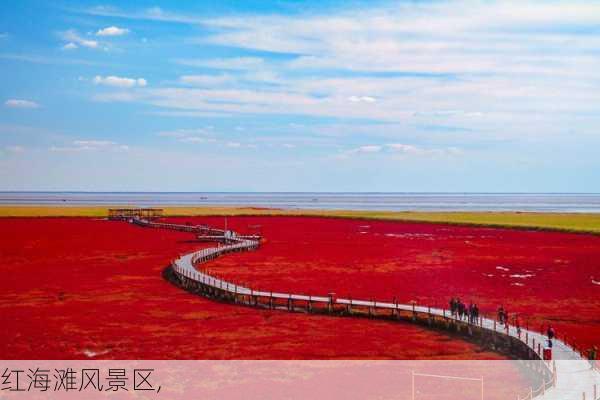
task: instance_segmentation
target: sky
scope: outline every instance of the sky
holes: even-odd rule
[[[0,190],[171,191],[548,192],[600,192],[600,1],[497,2],[493,1],[234,1],[228,0],[193,2],[169,1],[23,1],[5,3],[0,12]]]

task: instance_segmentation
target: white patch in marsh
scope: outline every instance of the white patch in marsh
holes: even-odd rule
[[[499,270],[504,271],[508,271],[511,269],[506,267],[501,266],[497,266],[496,269]]]
[[[600,287],[600,281],[596,281],[593,277],[591,280],[591,283],[595,285],[599,285]]]
[[[96,352],[93,351],[88,349],[84,349],[82,352],[86,357],[90,358],[94,358],[94,357],[106,354],[110,352],[110,350],[107,350]]]
[[[410,239],[419,238],[430,238],[434,235],[430,234],[409,233],[387,233],[383,235],[387,237],[402,238]]]
[[[359,227],[359,232],[357,232],[361,234],[365,234],[370,233],[366,231],[372,226],[368,225],[362,225],[360,226]]]
[[[535,276],[535,274],[513,274],[508,276],[512,277],[510,278],[525,279],[530,278]]]
[[[519,282],[518,282],[511,283],[511,286],[517,286],[521,287],[525,285],[524,284]]]

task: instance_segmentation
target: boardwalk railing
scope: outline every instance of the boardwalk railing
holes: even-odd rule
[[[462,319],[446,310],[422,305],[369,300],[339,298],[332,294],[325,296],[317,296],[256,290],[221,279],[202,269],[202,265],[226,253],[257,250],[260,245],[260,236],[240,236],[203,225],[186,225],[156,222],[138,218],[128,219],[139,226],[195,233],[206,236],[214,235],[214,240],[226,243],[217,247],[207,248],[184,255],[172,262],[171,267],[174,274],[183,288],[210,298],[249,306],[283,310],[333,314],[347,316],[351,315],[413,321],[435,328],[449,330],[477,340],[483,345],[497,351],[507,352],[520,359],[534,361],[526,364],[537,376],[536,387],[531,387],[528,393],[517,400],[530,400],[541,395],[546,399],[574,400],[597,400],[596,382],[600,382],[600,375],[597,370],[592,369],[585,376],[585,388],[593,389],[593,393],[586,399],[586,391],[577,397],[565,397],[556,382],[564,383],[559,378],[562,372],[567,374],[584,366],[589,369],[587,361],[581,353],[563,341],[557,339],[553,340],[553,359],[569,360],[575,363],[567,363],[543,361],[543,344],[548,340],[542,333],[501,324],[492,318],[481,317],[474,321]]]

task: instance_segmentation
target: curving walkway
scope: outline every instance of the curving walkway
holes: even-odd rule
[[[479,341],[483,345],[494,350],[508,352],[522,360],[539,360],[529,363],[528,367],[537,373],[539,383],[518,400],[541,398],[549,400],[600,400],[600,371],[593,369],[583,355],[563,341],[554,339],[553,352],[554,361],[542,362],[542,344],[546,342],[546,337],[540,333],[522,328],[520,333],[515,327],[508,328],[498,325],[495,320],[482,317],[473,324],[450,315],[447,310],[409,304],[338,298],[332,294],[327,296],[311,296],[299,294],[259,291],[214,277],[201,268],[202,265],[226,253],[257,250],[260,245],[260,236],[238,236],[234,232],[211,228],[204,225],[187,225],[160,223],[139,218],[133,218],[128,221],[144,227],[175,230],[199,234],[201,238],[218,241],[225,244],[184,255],[172,262],[172,270],[182,287],[208,297],[248,306],[287,310],[291,312],[312,312],[339,315],[352,315],[391,319],[406,320],[427,325],[433,328],[451,330]]]

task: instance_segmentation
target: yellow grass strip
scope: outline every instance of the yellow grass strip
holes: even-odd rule
[[[600,233],[600,213],[541,213],[499,212],[413,212],[338,210],[290,210],[244,207],[164,207],[166,216],[220,216],[267,215],[319,216],[353,218],[361,218],[460,224],[541,229],[549,229],[580,232]],[[109,206],[93,206],[83,207],[61,206],[16,206],[0,206],[0,217],[106,217]]]

